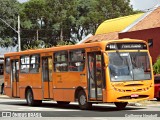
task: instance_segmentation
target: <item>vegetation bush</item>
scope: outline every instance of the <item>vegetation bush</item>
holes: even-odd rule
[[[153,66],[154,75],[155,74],[160,74],[160,57],[158,57],[156,62]]]

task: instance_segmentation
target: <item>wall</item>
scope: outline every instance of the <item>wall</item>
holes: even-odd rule
[[[128,38],[137,39],[146,40],[144,41],[148,42],[148,39],[153,39],[153,46],[149,48],[150,53],[152,58],[153,63],[156,62],[157,57],[160,55],[160,27],[156,28],[154,28],[142,30],[129,32],[123,33],[119,33],[119,38]]]

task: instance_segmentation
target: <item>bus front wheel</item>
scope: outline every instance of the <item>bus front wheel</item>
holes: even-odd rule
[[[80,109],[85,110],[86,109],[90,109],[92,107],[92,103],[87,102],[87,98],[85,92],[82,90],[81,90],[78,95],[78,101]]]
[[[128,102],[116,102],[114,103],[118,109],[123,109],[127,106]]]

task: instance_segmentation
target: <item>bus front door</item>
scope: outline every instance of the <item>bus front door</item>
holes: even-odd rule
[[[13,60],[11,61],[12,67],[11,74],[12,88],[12,93],[13,97],[19,97],[19,64],[18,60]]]
[[[88,79],[89,87],[88,85],[89,91],[89,99],[92,101],[96,100],[97,101],[102,101],[102,85],[103,83],[102,78],[103,80],[102,74],[103,70],[102,72],[102,57],[101,52],[91,52],[87,54],[88,58]]]
[[[43,98],[53,98],[53,94],[52,90],[53,92],[52,85],[52,57],[43,57],[42,60],[42,76],[43,90]]]

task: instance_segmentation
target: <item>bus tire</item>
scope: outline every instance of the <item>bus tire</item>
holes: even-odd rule
[[[35,102],[32,90],[30,89],[27,90],[26,98],[27,104],[30,106],[34,106],[35,104]]]
[[[1,87],[1,94],[4,95],[5,94],[4,89],[4,82]]]
[[[123,109],[127,106],[128,102],[116,102],[114,103],[118,109]]]
[[[57,101],[58,105],[67,105],[71,102],[62,101]]]
[[[88,102],[87,103],[87,98],[85,93],[82,89],[78,94],[78,101],[80,109],[84,110],[89,109],[92,107],[92,103]]]
[[[158,100],[156,101],[160,101],[160,93],[159,91],[159,95],[156,99]]]
[[[34,105],[38,106],[42,104],[42,100],[33,100],[35,101],[34,104]]]
[[[160,98],[157,97],[157,99],[156,97],[157,101],[160,101]]]

